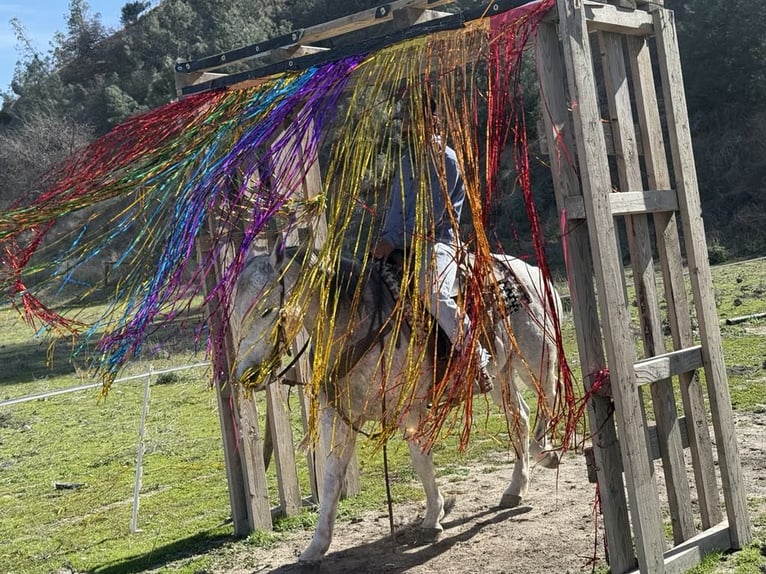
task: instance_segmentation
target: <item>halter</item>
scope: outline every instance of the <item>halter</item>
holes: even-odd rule
[[[292,354],[286,330],[283,324],[283,320],[286,314],[285,310],[286,288],[284,282],[284,276],[282,275],[279,280],[280,290],[280,304],[278,313],[276,343],[272,355],[276,361],[280,360],[282,356]],[[275,375],[274,379],[281,379],[297,362],[305,352],[308,347],[310,338],[307,336],[305,342],[288,364],[278,371]],[[293,381],[283,381],[287,384],[294,383]]]
[[[280,298],[276,328],[277,334],[275,344],[267,358],[257,366],[246,369],[240,380],[246,382],[252,380],[260,381],[270,374],[267,384],[280,379],[292,368],[303,355],[307,349],[310,341],[308,337],[304,343],[289,363],[274,373],[274,371],[281,362],[282,357],[292,355],[286,329],[283,323],[285,316],[286,287],[284,283],[284,278],[280,277],[279,281],[280,289]],[[286,384],[300,384],[293,381],[282,381]]]

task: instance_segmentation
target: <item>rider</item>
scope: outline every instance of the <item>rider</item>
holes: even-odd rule
[[[414,169],[411,154],[404,150],[390,190],[389,204],[383,226],[371,253],[375,259],[386,260],[394,250],[408,251],[416,237],[426,240],[424,260],[427,264],[421,265],[420,290],[429,311],[435,318],[456,348],[469,339],[470,319],[458,306],[452,295],[458,268],[456,255],[458,240],[455,230],[465,198],[465,190],[455,151],[443,142],[438,134],[438,119],[435,100],[424,97],[424,105],[431,109],[426,111],[426,142],[430,142],[428,185],[431,195],[429,205],[433,217],[425,226],[428,232],[415,234],[417,194],[419,187],[417,178],[420,174]],[[490,356],[478,340],[474,343],[479,372],[479,376],[473,392],[486,393],[492,388],[492,379],[487,369]],[[413,138],[411,117],[400,101],[399,118],[401,122],[402,148],[406,149]],[[439,176],[437,160],[443,162],[443,173]]]

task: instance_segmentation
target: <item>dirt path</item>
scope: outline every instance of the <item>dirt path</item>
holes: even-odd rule
[[[593,506],[595,487],[587,482],[585,463],[583,456],[571,454],[565,457],[558,472],[537,467],[532,470],[530,493],[522,507],[510,510],[497,508],[496,504],[510,479],[510,464],[490,460],[476,466],[473,476],[451,482],[440,480],[444,497],[455,497],[455,506],[444,521],[445,532],[435,541],[421,540],[415,527],[423,510],[423,504],[399,504],[393,509],[398,539],[395,546],[390,535],[388,515],[385,510],[368,514],[352,523],[339,520],[331,548],[320,568],[310,569],[296,565],[297,556],[308,543],[311,532],[296,533],[273,549],[247,549],[248,556],[239,563],[258,564],[255,568],[238,568],[236,556],[232,556],[231,566],[217,572],[232,574],[263,572],[286,574],[317,572],[324,574],[402,573],[425,574],[465,574],[470,573],[505,574],[559,574],[591,571],[594,557],[596,566],[605,569],[603,530],[594,523]],[[737,415],[737,426],[750,509],[757,505],[752,515],[766,516],[766,413]]]

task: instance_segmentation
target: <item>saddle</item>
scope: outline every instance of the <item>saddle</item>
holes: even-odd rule
[[[508,266],[500,259],[495,258],[493,266],[497,286],[491,283],[482,292],[482,316],[484,324],[479,331],[482,335],[484,347],[494,352],[495,342],[493,337],[487,337],[486,333],[494,333],[497,322],[508,314],[516,312],[522,307],[524,295],[519,283]],[[386,261],[382,262],[379,270],[381,278],[395,300],[412,297],[412,293],[402,293],[405,255],[401,250],[395,250]],[[435,346],[436,368],[435,381],[443,381],[445,377],[456,374],[448,372],[451,365],[460,360],[456,355],[450,338],[436,321],[432,339]],[[472,278],[474,258],[472,254],[467,254],[458,262],[458,270],[452,296],[456,301],[461,298]],[[493,388],[491,380],[484,372],[474,384],[473,394],[484,394]],[[470,307],[465,310],[470,313]]]

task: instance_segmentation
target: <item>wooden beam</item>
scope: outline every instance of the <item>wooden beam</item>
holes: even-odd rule
[[[665,142],[656,90],[650,45],[647,38],[629,37],[627,43],[635,95],[636,114],[642,135],[643,149],[648,185],[654,189],[670,188],[671,184]],[[686,418],[692,431],[688,439],[698,498],[702,528],[706,529],[720,522],[722,517],[705,401],[699,377],[692,371],[678,374],[680,393]],[[657,248],[662,272],[668,321],[675,350],[693,347],[694,342],[687,296],[676,211],[655,212],[653,218]]]
[[[296,30],[283,36],[194,61],[178,62],[175,67],[177,73],[188,73],[212,70],[238,62],[242,62],[263,57],[267,55],[273,56],[276,50],[298,45],[308,45],[374,26],[393,21],[395,11],[410,9],[425,9],[454,3],[454,0],[396,0],[396,1],[362,11],[300,30]]]
[[[639,568],[647,572],[662,572],[662,553],[666,545],[656,483],[648,457],[631,455],[636,452],[646,451],[646,439],[638,390],[634,384],[635,343],[630,328],[630,317],[623,293],[621,259],[617,249],[614,220],[608,196],[612,185],[601,120],[600,110],[585,9],[580,0],[558,0],[560,34],[564,48],[570,99],[578,104],[572,108],[577,146],[577,156],[582,184],[600,306],[601,326],[603,331],[611,384],[617,415],[618,434],[623,442],[622,456]],[[612,568],[612,572],[624,572],[629,566],[625,563]],[[625,554],[632,549],[620,549]]]
[[[653,33],[654,29],[652,15],[642,10],[628,9],[586,0],[585,4],[589,31],[610,32],[631,35],[645,36]]]
[[[582,190],[574,165],[565,160],[567,150],[574,150],[574,138],[572,122],[568,109],[565,66],[557,26],[551,23],[543,23],[538,30],[536,44],[536,61],[540,82],[541,96],[549,113],[544,114],[546,140],[552,142],[550,154],[555,196],[558,208],[562,210],[570,198],[582,197]],[[634,561],[626,497],[613,411],[614,407],[610,397],[597,393],[586,403],[590,429],[595,429],[593,439],[606,538],[610,541],[610,562],[617,571],[631,567]],[[571,307],[574,321],[583,382],[586,390],[590,390],[593,383],[593,374],[601,372],[606,366],[593,279],[593,261],[589,243],[588,231],[585,226],[567,220],[562,240],[569,255],[566,260]]]
[[[669,574],[682,574],[701,563],[705,556],[711,553],[726,551],[732,547],[731,532],[728,521],[723,521],[683,543],[676,546],[664,554],[664,573]],[[638,569],[628,574],[639,574]]]
[[[659,460],[662,456],[660,442],[656,425],[647,426],[648,450],[650,460]],[[597,471],[599,467],[595,457],[595,448],[586,446],[583,452],[586,462],[588,481],[592,483],[597,482]],[[681,443],[683,448],[689,448],[689,441],[688,424],[685,417],[680,417],[678,421]],[[619,449],[619,440],[616,445]]]
[[[639,361],[634,365],[636,384],[641,385],[649,384],[666,379],[701,368],[703,365],[702,346],[697,346],[681,350],[674,351]]]
[[[639,191],[612,193],[609,197],[613,215],[618,216],[657,213],[672,212],[678,210],[678,202],[674,190],[651,190],[649,191]],[[566,219],[575,220],[585,218],[585,208],[582,196],[567,198],[566,205]]]
[[[670,145],[682,226],[693,296],[703,349],[705,376],[718,456],[722,487],[730,530],[732,548],[742,548],[750,542],[752,535],[748,513],[745,487],[731,403],[708,255],[693,151],[675,23],[672,10],[656,10],[653,14],[655,20],[657,53],[663,90]]]

